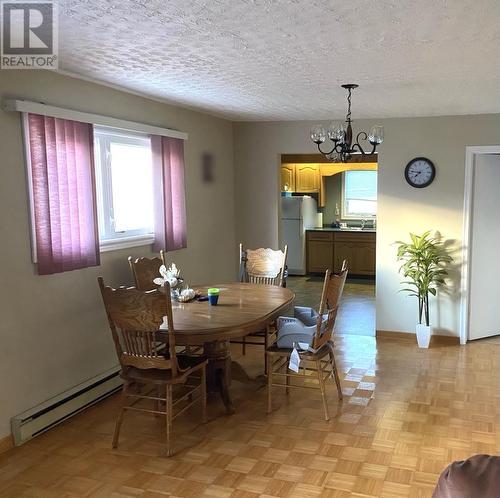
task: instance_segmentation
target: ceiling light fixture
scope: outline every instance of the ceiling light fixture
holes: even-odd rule
[[[356,84],[345,84],[341,87],[348,91],[348,110],[345,121],[347,124],[346,128],[342,123],[333,123],[326,129],[321,125],[316,125],[311,128],[310,136],[312,140],[317,146],[319,151],[328,159],[335,162],[348,162],[354,154],[367,155],[359,142],[367,140],[372,145],[372,149],[368,154],[374,154],[378,145],[382,144],[384,137],[384,131],[383,126],[373,126],[368,134],[363,131],[359,132],[356,137],[355,143],[352,143],[351,96],[352,90],[359,86]],[[321,150],[321,144],[324,143],[327,137],[333,142],[333,148],[327,152]]]

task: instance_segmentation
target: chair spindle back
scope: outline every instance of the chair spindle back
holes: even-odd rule
[[[160,277],[159,269],[161,265],[165,264],[165,256],[162,249],[160,252],[160,257],[149,258],[143,257],[134,259],[130,256],[128,259],[134,280],[134,285],[138,290],[147,291],[156,289],[160,286],[152,282],[154,278]]]
[[[318,349],[326,343],[331,340],[339,304],[343,291],[348,272],[346,259],[344,260],[340,274],[333,274],[330,270],[326,270],[318,317],[317,328],[313,343],[313,348]],[[327,314],[326,323],[324,323],[324,315]]]
[[[286,244],[283,250],[273,250],[268,248],[250,249],[243,249],[243,246],[240,242],[240,281],[249,283],[282,286],[284,285],[284,275],[288,249]]]
[[[136,288],[113,288],[105,285],[102,277],[97,277],[101,292],[118,358],[122,368],[133,367],[140,369],[153,369],[172,370],[172,376],[176,375],[178,370],[175,346],[175,339],[170,291],[170,287],[167,282],[163,293],[157,290],[143,291]],[[157,332],[165,316],[167,317],[168,329],[168,349],[170,354],[168,358],[159,352],[159,348],[163,342],[157,340]]]

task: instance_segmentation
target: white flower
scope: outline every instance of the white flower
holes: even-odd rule
[[[177,278],[173,276],[170,276],[165,279],[167,280],[171,287],[176,287],[178,282]]]
[[[173,289],[178,285],[178,281],[180,273],[180,270],[176,267],[175,263],[171,263],[173,264],[167,269],[165,265],[161,265],[159,269],[160,277],[153,279],[153,283],[157,285],[164,286],[167,281]]]
[[[178,270],[175,264],[176,263],[172,263],[171,267],[169,269],[170,272],[173,276],[178,277],[180,274],[180,270]]]

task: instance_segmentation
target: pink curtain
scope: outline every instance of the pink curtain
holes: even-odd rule
[[[28,113],[28,125],[35,221],[37,264],[39,274],[50,274],[99,265],[100,261],[96,209],[92,125],[83,123]]]
[[[185,203],[184,168],[184,140],[159,136],[151,136],[155,191],[154,195],[155,217],[155,239],[154,248],[157,252],[161,249],[171,251],[187,247],[186,211]]]

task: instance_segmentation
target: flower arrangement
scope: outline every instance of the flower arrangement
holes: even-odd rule
[[[194,290],[184,285],[184,280],[180,275],[180,271],[173,262],[172,265],[167,269],[165,265],[161,265],[159,270],[161,277],[153,278],[154,283],[162,287],[168,282],[171,289],[171,297],[176,300],[182,302],[186,302],[192,300],[195,296]]]
[[[178,284],[183,282],[183,280],[180,276],[180,270],[176,267],[175,263],[171,263],[173,264],[167,269],[165,265],[161,265],[159,269],[159,274],[160,272],[161,277],[156,278],[152,281],[157,285],[164,286],[165,282],[169,282],[171,289],[177,288]]]

